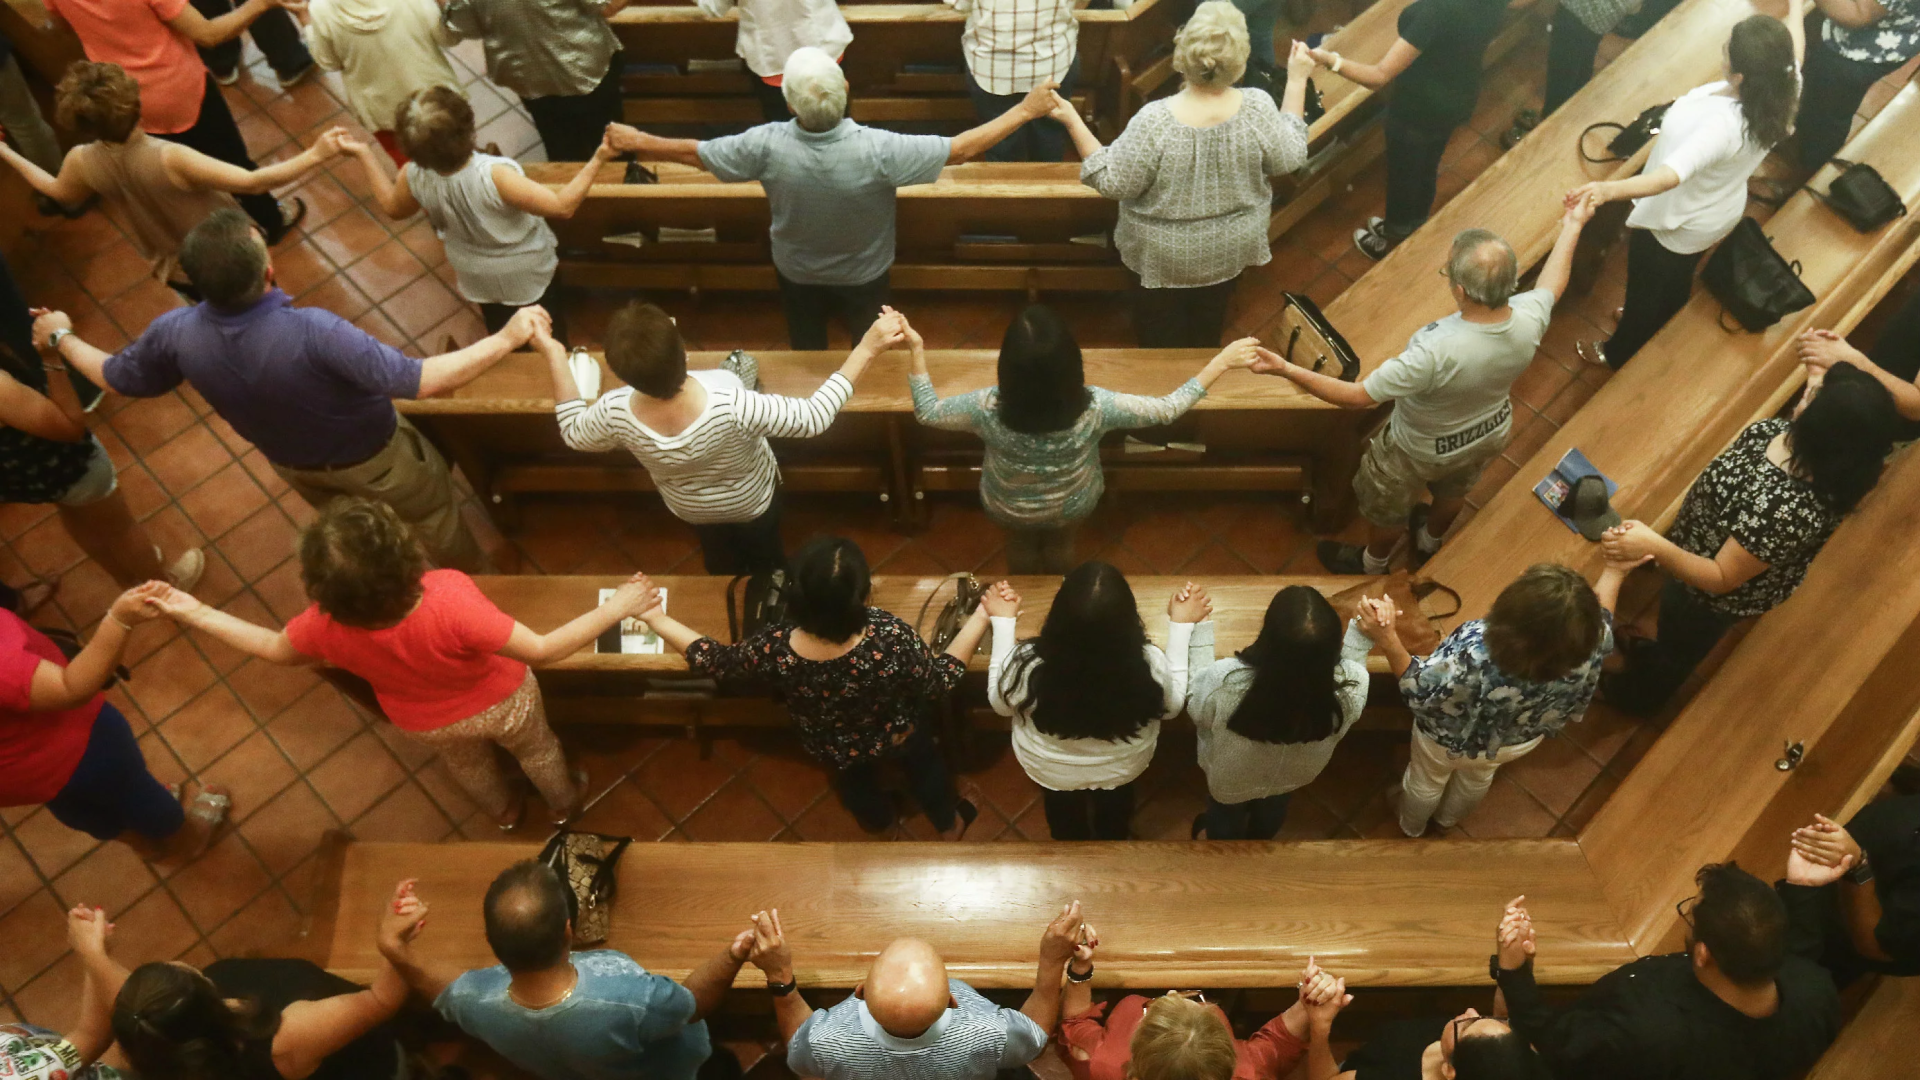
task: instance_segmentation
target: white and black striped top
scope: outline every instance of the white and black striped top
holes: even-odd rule
[[[1049,1035],[1019,1010],[999,1007],[957,979],[948,980],[955,1005],[919,1037],[901,1038],[880,1027],[861,998],[849,997],[830,1008],[815,1011],[791,1038],[786,1062],[796,1075],[834,1080],[992,1080],[1000,1070],[1019,1068],[1042,1054]]]
[[[852,394],[852,383],[836,372],[810,397],[805,399],[763,394],[748,390],[735,375],[722,369],[689,372],[707,391],[707,407],[679,435],[667,436],[650,430],[635,417],[629,405],[634,391],[626,386],[607,392],[590,405],[577,399],[555,404],[562,439],[572,449],[589,453],[626,448],[646,467],[670,512],[693,525],[741,523],[756,519],[770,507],[779,478],[778,464],[766,437],[809,437],[823,433]]]

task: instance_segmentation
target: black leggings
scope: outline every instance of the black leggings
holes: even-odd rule
[[[611,57],[608,70],[598,85],[584,95],[557,95],[522,99],[546,150],[548,160],[556,162],[584,162],[590,159],[602,141],[607,125],[624,120],[621,85],[624,62],[623,55],[617,51]],[[511,155],[515,148],[503,147],[503,152]]]
[[[1201,287],[1144,287],[1139,290],[1135,310],[1137,342],[1142,348],[1219,348],[1237,277],[1222,282]]]
[[[1052,838],[1056,840],[1125,840],[1129,838],[1134,801],[1134,784],[1129,782],[1113,789],[1084,789],[1068,791],[1043,790],[1043,808]]]
[[[1622,317],[1613,335],[1602,347],[1608,366],[1617,370],[1635,355],[1690,300],[1694,273],[1704,252],[1682,254],[1669,251],[1649,229],[1630,228],[1625,302]]]
[[[1607,682],[1607,702],[1633,715],[1649,715],[1664,706],[1739,619],[1707,607],[1695,594],[1676,581],[1668,580],[1660,593],[1658,637],[1629,651],[1627,668]]]
[[[954,826],[956,813],[956,794],[948,769],[934,740],[918,728],[892,759],[903,769],[911,794],[937,831],[946,832]],[[868,832],[879,832],[894,824],[895,817],[892,802],[881,784],[882,761],[864,761],[841,769],[834,777],[834,783],[842,803]]]

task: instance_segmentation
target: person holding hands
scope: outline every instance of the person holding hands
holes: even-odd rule
[[[106,945],[114,927],[102,909],[81,904],[72,908],[67,915],[67,942],[80,963],[82,978],[75,1018],[64,1034],[29,1022],[0,1025],[0,1075],[13,1080],[121,1080],[123,1073],[98,1061],[114,1043],[111,1021],[114,1000],[126,975],[126,970],[108,955]]]
[[[1795,927],[1809,927],[1818,940],[1817,956],[1843,987],[1867,972],[1900,976],[1920,975],[1920,794],[1882,798],[1864,807],[1843,826],[1822,814],[1792,835],[1787,877],[1775,887],[1796,915]]]

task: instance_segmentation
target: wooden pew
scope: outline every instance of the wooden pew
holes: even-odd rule
[[[1282,380],[1236,371],[1225,374],[1187,416],[1168,428],[1135,433],[1141,437],[1202,442],[1207,451],[1126,452],[1117,432],[1109,442],[1109,486],[1117,490],[1297,490],[1315,510],[1330,503],[1314,460],[1332,448],[1357,442],[1364,417],[1327,406]],[[543,359],[524,353],[511,356],[462,388],[444,396],[398,403],[398,408],[446,449],[503,528],[514,527],[517,495],[532,492],[627,492],[652,490],[648,476],[627,452],[585,456],[565,449],[554,418],[550,379]],[[877,358],[832,428],[816,439],[776,441],[787,486],[799,491],[869,492],[893,505],[903,525],[917,521],[924,491],[977,487],[969,469],[979,462],[979,441],[970,435],[924,429],[913,419],[902,354]],[[1169,392],[1202,367],[1209,354],[1203,350],[1087,350],[1085,361],[1087,382],[1123,392],[1159,395]],[[771,393],[807,396],[844,361],[844,353],[774,352],[759,354],[762,388]],[[993,384],[998,354],[983,349],[931,352],[929,362],[937,391],[947,396]],[[718,366],[723,353],[691,354],[693,368]],[[603,388],[620,385],[603,364]]]
[[[1920,1056],[1920,979],[1881,977],[1860,1011],[1845,1025],[1836,1041],[1806,1075],[1806,1080],[1899,1080],[1911,1076]]]
[[[850,987],[889,938],[920,935],[943,951],[952,975],[983,989],[1030,987],[1040,932],[1065,900],[1078,898],[1102,935],[1097,987],[1259,987],[1291,985],[1310,954],[1360,986],[1484,986],[1489,940],[1501,906],[1524,883],[1543,943],[1538,972],[1545,983],[1585,983],[1631,958],[1576,846],[1569,840],[1419,842],[1373,841],[1236,844],[1140,842],[1060,844],[694,843],[634,844],[623,859],[609,947],[625,950],[649,970],[681,979],[737,933],[749,912],[778,905],[803,987]],[[439,914],[414,947],[435,959],[468,967],[492,965],[477,908],[488,883],[504,866],[537,852],[535,845],[353,843],[346,851],[327,967],[349,977],[366,980],[379,964],[372,945],[379,909],[397,881],[410,876]],[[735,983],[744,989],[765,985],[760,972],[748,966]]]
[[[1019,290],[1036,297],[1040,291],[1123,291],[1132,280],[1108,240],[1118,207],[1080,182],[1077,164],[971,163],[945,168],[938,182],[901,189],[897,205],[897,253],[891,281],[896,289]],[[769,248],[770,208],[760,183],[723,184],[706,171],[669,163],[652,166],[659,183],[623,184],[623,164],[606,164],[586,201],[571,219],[552,223],[562,247],[561,282],[607,288],[774,291],[777,285]],[[557,186],[577,173],[578,164],[527,164],[528,176]],[[714,230],[712,241],[661,241],[661,228]]]
[[[973,120],[960,41],[965,19],[945,4],[860,3],[843,8],[854,38],[841,60],[851,90],[850,115],[860,122]],[[746,70],[688,72],[689,61],[735,61],[735,18],[712,19],[693,6],[629,6],[610,20],[629,64],[671,65],[675,73],[632,73],[624,78],[627,120],[640,124],[687,123],[753,123],[761,120]],[[1077,12],[1084,109],[1100,119],[1110,133],[1118,131],[1114,109],[1121,96],[1111,73],[1145,65],[1171,42],[1177,3],[1172,0],[1144,0],[1123,11],[1082,9]]]

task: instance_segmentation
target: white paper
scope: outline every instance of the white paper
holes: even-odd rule
[[[665,650],[664,641],[643,622],[633,618],[625,618],[621,624],[621,655],[663,654]],[[598,601],[603,604],[614,595],[617,590],[612,588],[598,589]],[[667,589],[660,588],[661,609],[664,613],[667,601]]]

